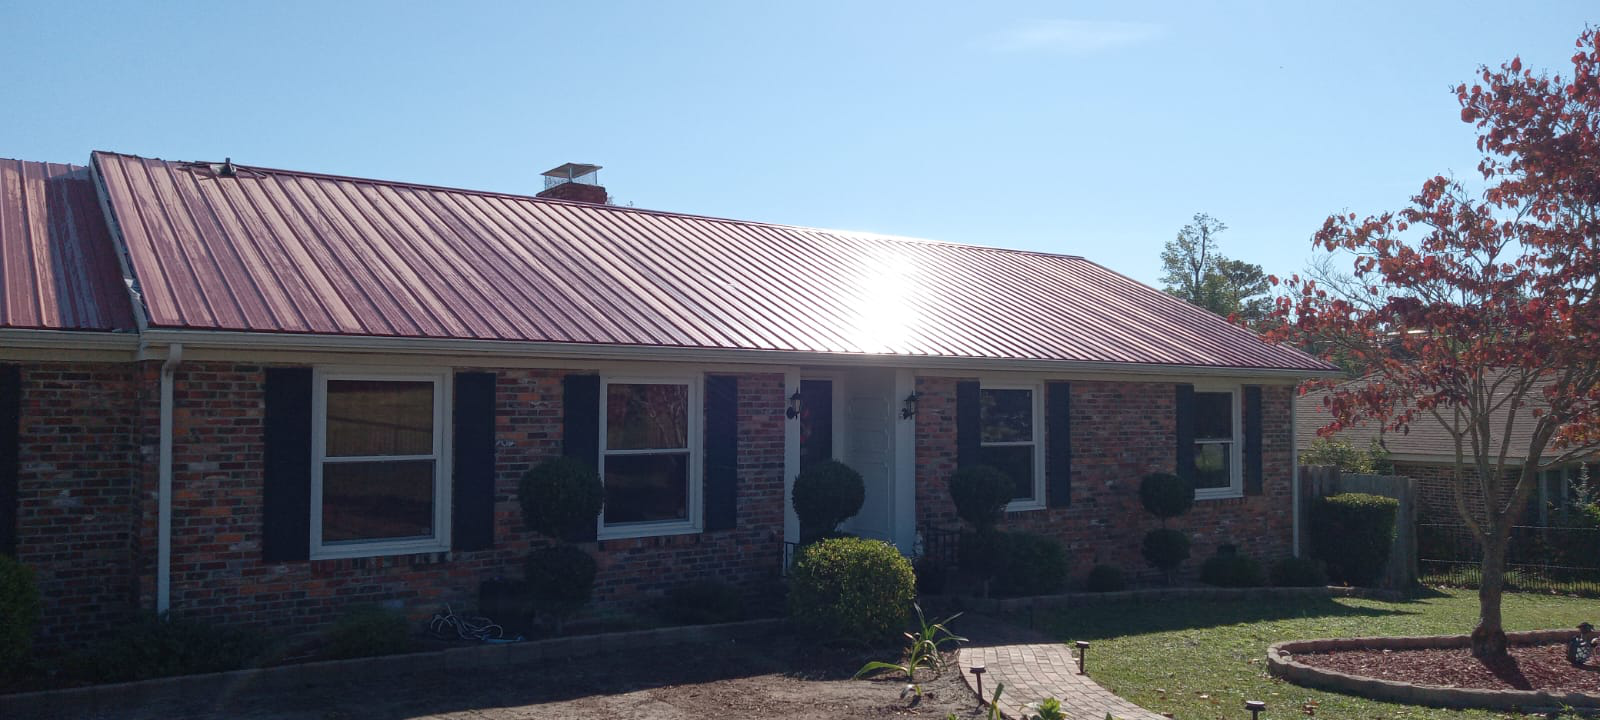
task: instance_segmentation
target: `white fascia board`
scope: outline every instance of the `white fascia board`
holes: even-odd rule
[[[131,360],[139,347],[138,334],[118,332],[18,329],[0,329],[0,357],[33,360],[78,361]]]

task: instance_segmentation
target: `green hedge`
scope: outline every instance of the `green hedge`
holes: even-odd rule
[[[788,606],[791,619],[811,637],[821,641],[874,644],[894,638],[904,629],[915,595],[915,579],[911,563],[892,546],[880,541],[857,538],[823,539],[802,549],[791,573]]]
[[[1031,533],[1013,532],[1004,534],[1002,545],[1004,551],[1000,570],[995,580],[994,592],[1003,596],[1025,596],[1055,594],[1065,590],[1069,578],[1070,562],[1064,545],[1054,538]]]
[[[1088,574],[1084,588],[1090,592],[1116,592],[1126,589],[1126,582],[1122,571],[1114,566],[1103,564],[1094,566]]]
[[[17,667],[28,658],[41,609],[40,599],[32,569],[5,555],[0,555],[0,668]]]
[[[1334,581],[1359,586],[1373,586],[1381,579],[1395,535],[1395,525],[1399,504],[1397,499],[1362,493],[1345,493],[1317,499],[1313,505],[1310,525],[1313,556],[1326,564],[1328,574]]]

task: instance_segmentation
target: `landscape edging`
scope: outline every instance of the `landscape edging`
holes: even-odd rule
[[[1555,709],[1565,706],[1577,709],[1600,709],[1600,695],[1580,692],[1561,693],[1539,690],[1502,690],[1448,687],[1398,682],[1344,673],[1299,662],[1293,659],[1294,654],[1356,649],[1428,649],[1469,647],[1470,635],[1375,637],[1298,640],[1275,643],[1267,649],[1267,662],[1269,673],[1294,684],[1379,700],[1447,708],[1507,710]],[[1569,629],[1507,632],[1510,645],[1532,645],[1567,640],[1574,632]]]
[[[1106,592],[1078,592],[1010,598],[971,599],[976,609],[985,612],[1007,612],[1021,610],[1066,607],[1078,607],[1125,602],[1138,602],[1184,600],[1245,600],[1314,597],[1355,597],[1397,601],[1407,598],[1406,593],[1390,590],[1336,586],[1316,587],[1252,587],[1246,588],[1190,587],[1157,588]]]

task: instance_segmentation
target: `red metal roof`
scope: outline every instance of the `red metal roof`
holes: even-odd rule
[[[70,165],[0,159],[0,328],[59,330],[115,330],[135,328],[129,299],[94,185],[87,168]]]
[[[179,163],[98,152],[94,156],[142,291],[150,327],[402,337],[530,341],[953,357],[1325,370],[1327,366],[1301,352],[1264,343],[1252,333],[1082,258],[829,230],[785,226],[242,166],[230,173],[213,164]]]

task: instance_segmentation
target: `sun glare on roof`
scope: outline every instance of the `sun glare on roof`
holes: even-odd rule
[[[857,332],[853,342],[865,352],[886,353],[905,353],[913,329],[918,323],[918,315],[911,297],[914,287],[916,268],[914,259],[891,250],[883,249],[875,252],[865,260],[859,295],[860,305],[856,308]]]

